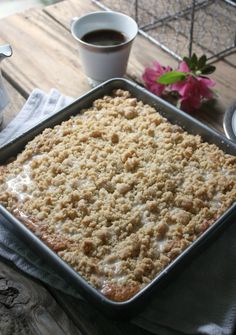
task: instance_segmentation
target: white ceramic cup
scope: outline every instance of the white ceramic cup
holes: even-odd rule
[[[137,34],[138,30],[136,22],[130,17],[121,13],[109,11],[101,11],[87,14],[81,17],[72,19],[71,28],[71,32],[73,36],[79,43],[79,52],[82,65],[90,83],[94,86],[106,80],[116,77],[123,77],[125,73],[132,43]],[[107,29],[111,29],[122,33],[125,37],[125,42],[117,45],[105,46],[96,45],[84,42],[82,39],[87,33],[98,30],[105,30]]]

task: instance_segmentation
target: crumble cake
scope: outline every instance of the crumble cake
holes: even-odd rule
[[[134,295],[147,284],[216,220],[236,199],[236,157],[226,154],[216,146],[203,142],[200,136],[195,136],[187,133],[179,126],[171,124],[153,108],[130,96],[129,92],[117,89],[113,95],[96,100],[91,108],[51,129],[46,129],[29,143],[13,162],[0,167],[0,202],[92,285],[113,301],[125,301]]]

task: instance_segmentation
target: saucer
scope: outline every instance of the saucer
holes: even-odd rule
[[[226,136],[230,139],[234,141],[236,141],[236,102],[234,102],[232,106],[228,109],[226,110],[224,118],[223,125]]]

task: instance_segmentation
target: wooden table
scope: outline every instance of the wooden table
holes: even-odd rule
[[[68,96],[78,97],[90,89],[88,82],[81,68],[76,42],[71,36],[69,27],[71,18],[92,11],[99,9],[88,0],[65,0],[58,4],[40,9],[33,9],[21,14],[8,17],[0,21],[0,43],[11,43],[14,53],[12,57],[1,63],[5,83],[11,98],[11,102],[5,111],[4,126],[14,117],[21,108],[31,91],[36,87],[48,92],[53,86]],[[56,335],[65,334],[88,334],[93,335],[128,334],[145,335],[150,334],[127,322],[123,323],[108,320],[86,303],[79,302],[72,298],[45,286],[22,273],[3,260],[0,260],[0,333],[6,335],[31,334]],[[223,132],[222,121],[225,109],[235,100],[236,76],[236,54],[234,53],[224,59],[216,62],[217,70],[211,77],[216,80],[219,97],[215,107],[207,108],[194,116]],[[128,67],[127,76],[132,79],[139,82],[143,71],[155,59],[164,65],[176,66],[176,61],[160,49],[152,44],[141,36],[138,36],[134,43]]]

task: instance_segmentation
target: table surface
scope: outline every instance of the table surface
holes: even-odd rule
[[[55,5],[39,9],[35,9],[0,20],[0,44],[10,43],[14,52],[12,57],[3,61],[1,67],[5,84],[11,98],[11,102],[5,110],[4,122],[3,126],[6,126],[22,107],[29,94],[36,86],[48,93],[53,86],[66,95],[77,97],[91,89],[82,70],[77,48],[77,44],[70,34],[70,22],[72,17],[81,15],[88,12],[99,10],[90,0],[65,0]],[[116,322],[107,319],[84,302],[79,302],[72,298],[45,286],[22,273],[0,258],[0,333],[12,335],[17,334],[69,334],[88,334],[93,335],[128,334],[145,335],[150,334],[127,322]],[[217,83],[218,98],[214,106],[206,107],[200,112],[192,115],[223,133],[222,122],[225,110],[235,101],[236,73],[236,53],[232,54],[215,63],[217,71],[211,76]],[[142,36],[137,36],[132,49],[127,72],[127,77],[141,83],[141,76],[145,67],[150,65],[153,60],[157,60],[163,65],[169,65],[174,67],[178,64],[174,59]]]

